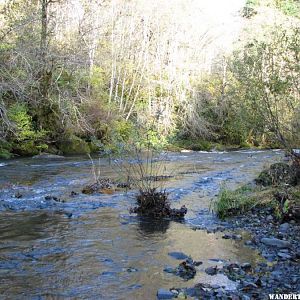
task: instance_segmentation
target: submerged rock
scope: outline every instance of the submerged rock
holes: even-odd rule
[[[175,259],[180,260],[188,259],[190,257],[182,252],[178,252],[174,251],[175,252],[169,252],[168,255]]]

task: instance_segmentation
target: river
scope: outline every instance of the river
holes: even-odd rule
[[[204,272],[205,268],[219,264],[224,260],[256,263],[262,260],[256,251],[244,246],[244,241],[222,240],[222,233],[212,233],[214,226],[221,223],[209,210],[211,203],[222,185],[232,188],[251,181],[264,166],[280,160],[284,154],[280,151],[243,151],[229,152],[209,152],[169,153],[165,162],[167,171],[174,177],[164,182],[174,208],[185,204],[189,211],[184,222],[156,221],[140,218],[129,214],[129,208],[135,204],[134,191],[118,191],[113,194],[103,194],[85,195],[80,192],[83,186],[94,180],[91,171],[91,161],[85,156],[57,159],[21,158],[0,162],[0,299],[155,299],[158,288],[187,287],[199,282],[207,282],[234,288],[235,284],[222,275],[210,276]],[[194,279],[187,281],[163,271],[166,266],[176,267],[179,262],[167,254],[174,251],[179,251],[191,256],[195,260],[200,260],[204,263],[197,268],[197,274]],[[115,166],[107,159],[101,159],[101,176],[114,178],[118,177]],[[49,195],[64,201],[44,200]],[[204,230],[192,230],[199,227]]]

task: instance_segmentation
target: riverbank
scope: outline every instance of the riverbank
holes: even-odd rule
[[[221,190],[220,194],[215,202],[215,208],[224,221],[215,226],[212,232],[224,232],[222,239],[242,240],[245,246],[258,252],[264,261],[254,264],[249,262],[241,263],[230,260],[222,262],[222,265],[217,265],[206,270],[209,275],[216,276],[221,273],[237,284],[234,290],[227,289],[223,286],[200,283],[191,288],[170,290],[170,298],[172,291],[176,295],[182,295],[183,299],[189,296],[195,299],[233,299],[238,300],[261,299],[269,299],[269,294],[299,294],[300,288],[300,225],[299,213],[300,195],[299,174],[293,168],[289,169],[289,164],[277,163],[262,172],[255,181],[257,185],[253,182],[233,191]],[[246,232],[250,235],[241,235],[240,232]],[[272,180],[267,180],[269,175],[272,175]],[[195,226],[195,230],[200,229]]]
[[[237,284],[234,290],[227,289],[225,286],[200,283],[191,288],[181,289],[171,289],[175,296],[178,294],[183,295],[182,299],[189,297],[193,299],[230,299],[239,300],[262,299],[260,300],[269,299],[269,294],[299,294],[300,288],[300,234],[300,224],[294,221],[282,223],[276,220],[276,216],[273,216],[270,208],[259,209],[255,209],[242,216],[234,217],[227,221],[226,225],[216,227],[215,232],[222,231],[224,239],[241,239],[246,246],[257,251],[265,260],[256,264],[248,262],[244,263],[235,262],[234,260],[223,261],[221,266],[217,264],[206,271],[215,276],[222,274],[226,276]],[[238,233],[242,231],[245,231],[251,234],[251,238],[246,240]]]
[[[118,140],[104,141],[89,137],[84,138],[72,135],[66,137],[62,137],[57,141],[50,144],[45,141],[40,145],[36,145],[35,143],[0,140],[0,159],[8,159],[20,157],[32,157],[32,156],[48,154],[53,155],[83,155],[96,153],[100,153],[104,155],[120,155],[123,149],[121,148],[129,144],[137,144],[142,150],[144,141],[141,137],[137,140]],[[147,139],[145,149],[150,147],[154,149],[159,148],[160,150],[172,152],[191,151],[225,151],[248,150],[261,150],[278,149],[280,145],[276,144],[268,143],[260,145],[255,145],[244,142],[239,144],[232,144],[220,142],[201,139],[180,139],[174,138],[169,141],[164,137],[156,136],[157,134],[154,137]]]

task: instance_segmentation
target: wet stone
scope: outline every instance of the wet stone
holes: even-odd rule
[[[291,259],[292,257],[292,256],[288,254],[283,252],[279,252],[278,254],[277,252],[278,257],[282,258],[283,259]]]
[[[218,269],[216,265],[215,267],[209,267],[205,269],[205,271],[207,274],[212,276],[217,274]]]
[[[19,192],[18,192],[13,196],[18,199],[19,199],[23,197],[23,195]]]
[[[176,273],[176,269],[175,269],[171,267],[165,267],[163,270],[164,272],[169,273],[171,274]]]
[[[137,269],[132,267],[129,267],[123,270],[129,273],[137,272],[138,270]]]
[[[275,238],[263,238],[262,237],[261,242],[264,244],[268,246],[274,246],[278,248],[290,248],[291,244],[287,241],[282,240]]]
[[[157,298],[160,299],[172,299],[175,295],[170,291],[162,288],[158,290],[157,294]]]
[[[287,232],[289,229],[290,225],[288,223],[284,223],[279,226],[279,231],[283,233]]]
[[[242,239],[242,236],[238,234],[239,235],[233,234],[226,234],[222,236],[223,239],[227,239],[240,240]]]
[[[182,252],[169,252],[168,255],[175,259],[180,260],[188,259],[190,257],[188,256]]]
[[[243,263],[241,266],[242,269],[246,271],[247,271],[251,270],[251,264],[249,263]]]

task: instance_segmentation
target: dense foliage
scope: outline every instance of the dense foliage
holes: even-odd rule
[[[118,151],[118,143],[129,141],[131,137],[146,131],[151,132],[154,141],[197,150],[226,145],[278,147],[298,147],[300,142],[299,132],[300,100],[299,52],[300,46],[299,1],[287,0],[248,0],[240,12],[239,20],[244,26],[232,52],[216,50],[218,33],[208,30],[212,26],[205,18],[198,24],[200,10],[196,10],[192,1],[174,1],[171,12],[168,5],[142,1],[66,0],[38,0],[34,1],[6,0],[0,7],[0,62],[0,157],[8,157],[12,154],[29,155],[41,152],[64,153],[75,153],[95,151],[100,148]]]

